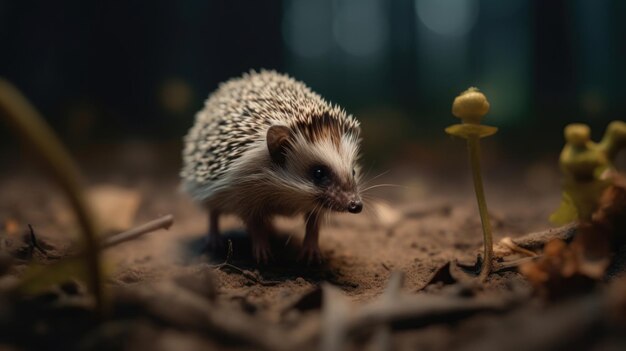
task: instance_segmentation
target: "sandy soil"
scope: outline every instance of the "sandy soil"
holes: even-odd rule
[[[175,167],[134,162],[130,159],[87,165],[90,186],[107,185],[127,191],[141,200],[132,209],[131,225],[138,225],[168,213],[174,214],[175,222],[171,229],[154,232],[136,240],[118,245],[106,252],[110,291],[133,289],[187,277],[193,281],[208,271],[216,295],[214,303],[254,317],[255,323],[300,326],[304,320],[284,315],[293,304],[324,282],[334,285],[357,307],[371,302],[382,294],[392,271],[405,272],[404,292],[413,295],[424,286],[437,268],[449,261],[473,262],[482,245],[482,232],[467,170],[414,170],[387,173],[376,180],[377,183],[392,183],[400,186],[374,189],[369,195],[365,211],[358,215],[340,214],[331,216],[322,229],[320,241],[325,261],[322,266],[306,266],[296,260],[304,230],[302,218],[276,218],[278,233],[272,240],[274,259],[269,265],[258,266],[251,257],[249,241],[238,218],[226,217],[221,223],[223,235],[234,247],[229,263],[243,270],[246,274],[227,269],[217,269],[213,266],[225,261],[225,254],[208,257],[200,253],[207,228],[207,215],[178,190]],[[559,202],[558,173],[554,166],[542,162],[530,165],[511,165],[487,168],[486,191],[497,241],[506,236],[517,236],[551,227],[546,218]],[[24,232],[27,224],[32,224],[38,238],[49,246],[54,253],[62,256],[75,241],[76,231],[71,212],[59,191],[39,174],[29,169],[7,172],[0,177],[0,218],[5,224],[11,222],[14,238]],[[476,344],[488,328],[497,328],[499,323],[520,323],[513,312],[503,317],[472,317],[456,327],[441,323],[394,333],[394,346],[399,349],[443,349],[467,346],[468,339]],[[177,346],[202,349],[222,348],[247,349],[249,345],[221,341],[221,337],[209,336],[178,329],[161,329],[152,325],[133,334],[135,342],[142,343],[141,335],[152,340],[160,349],[173,349]],[[516,272],[506,272],[492,276],[479,293],[506,295],[517,289],[530,289],[529,284]],[[422,294],[444,294],[445,288],[439,285],[427,288]],[[105,171],[119,166],[128,171],[124,173]],[[133,348],[131,341],[123,347]],[[139,151],[138,160],[145,159]]]

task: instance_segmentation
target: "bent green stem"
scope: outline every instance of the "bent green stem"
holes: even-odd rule
[[[21,139],[39,155],[52,176],[65,192],[75,212],[83,233],[85,248],[87,252],[86,261],[89,275],[87,283],[95,296],[98,313],[102,313],[105,305],[105,297],[103,292],[99,242],[97,241],[95,222],[82,189],[82,178],[78,168],[68,153],[49,126],[45,123],[44,119],[19,91],[8,82],[0,78],[0,116],[4,116],[9,125]]]
[[[467,141],[469,154],[470,164],[472,171],[474,186],[483,230],[484,250],[484,258],[479,277],[480,276],[483,281],[490,273],[492,268],[493,252],[493,246],[492,231],[484,193],[480,164],[480,145],[478,136],[468,136]]]

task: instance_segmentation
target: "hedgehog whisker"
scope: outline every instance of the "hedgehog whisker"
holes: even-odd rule
[[[290,233],[285,242],[284,247],[287,247],[291,240],[293,236],[293,233]]]
[[[385,199],[381,196],[377,194],[370,192],[365,192],[361,194],[362,199],[366,199],[378,201],[376,200],[383,200]]]
[[[362,194],[361,196],[362,200],[364,203],[364,205],[370,204],[370,202],[374,202],[379,200],[381,198],[370,194]]]
[[[367,217],[365,218],[369,219],[374,218],[378,218],[378,214],[371,209],[370,207],[364,207],[364,209],[366,213]]]
[[[372,204],[378,203],[379,201],[378,197],[377,199],[366,196],[362,196],[362,198],[363,206],[364,210],[369,210]]]
[[[317,213],[321,206],[321,204],[319,203],[317,204],[316,204],[314,208],[308,215],[305,221],[305,225],[308,225],[308,223],[311,218],[313,214],[316,214],[316,220],[317,218]]]
[[[329,211],[325,211],[322,213],[323,219],[322,219],[326,225],[330,224],[331,216],[331,212]]]
[[[373,168],[373,165],[370,165],[368,169],[364,172],[359,174],[359,177],[361,180],[362,178],[364,183],[369,181],[368,179],[366,182],[366,178],[367,180]]]
[[[368,185],[373,181],[389,173],[390,173],[391,169],[389,169],[375,176],[370,179],[365,180],[363,183],[364,185]]]
[[[362,198],[365,206],[371,203],[382,203],[388,206],[393,207],[389,200],[382,198],[382,197],[369,194],[364,194],[366,195],[362,195]]]
[[[330,212],[332,211],[322,211],[322,219],[321,219],[326,225],[329,224],[330,220]],[[330,207],[333,205],[329,199],[325,199],[324,204],[325,202],[326,207]]]
[[[320,209],[321,205],[319,203],[315,205],[312,211],[310,211],[304,222],[306,227],[313,214],[317,213]],[[285,247],[287,246],[293,237],[293,232],[290,232],[290,234],[285,242]]]
[[[393,187],[405,189],[409,189],[410,188],[402,185],[394,184],[375,184],[377,185],[370,186],[362,190],[362,192],[365,192],[376,188],[383,187]]]

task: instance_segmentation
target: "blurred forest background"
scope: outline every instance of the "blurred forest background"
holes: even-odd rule
[[[342,105],[362,121],[365,131],[366,153],[379,158],[421,145],[422,150],[447,140],[442,128],[456,122],[450,111],[452,99],[471,84],[482,88],[493,105],[485,123],[501,128],[494,139],[508,154],[531,158],[541,152],[558,152],[562,144],[562,126],[574,121],[591,124],[594,138],[600,137],[609,121],[626,117],[626,2],[618,0],[505,0],[404,0],[164,1],[0,0],[0,75],[17,84],[75,151],[89,145],[135,140],[178,143],[208,95],[222,81],[252,69],[267,68],[289,73],[332,101]],[[2,125],[0,143],[10,148],[16,142]]]

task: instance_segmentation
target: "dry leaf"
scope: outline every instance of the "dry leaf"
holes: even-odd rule
[[[595,284],[595,279],[581,272],[579,260],[575,251],[563,241],[558,238],[547,243],[544,250],[544,255],[537,260],[527,262],[520,265],[519,270],[529,281],[539,293],[550,299],[555,299],[589,291]]]
[[[88,197],[96,216],[99,227],[102,232],[107,232],[125,230],[132,226],[142,197],[138,191],[126,189],[117,186],[109,185],[100,185],[92,187],[88,190]]]

